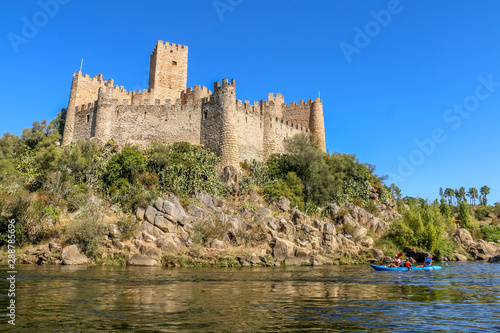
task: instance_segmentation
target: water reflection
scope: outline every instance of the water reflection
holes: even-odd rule
[[[500,300],[498,294],[500,266],[475,263],[464,265],[455,264],[435,272],[373,272],[369,266],[208,269],[177,269],[133,267],[23,266],[19,273],[17,305],[18,322],[16,328],[25,332],[52,331],[128,331],[169,332],[181,330],[188,331],[298,331],[309,330],[370,331],[407,331],[410,324],[412,331],[448,330],[461,331],[498,331],[500,316],[497,311]],[[0,297],[1,307],[7,304],[6,294]],[[3,279],[1,287],[5,290],[6,283]]]

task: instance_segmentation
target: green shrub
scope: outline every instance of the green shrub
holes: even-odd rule
[[[489,216],[490,212],[490,208],[487,206],[481,205],[476,207],[474,214],[475,218],[480,221],[483,221]]]
[[[97,254],[108,232],[108,227],[99,213],[90,211],[83,214],[69,225],[67,229],[68,237],[68,242],[73,243],[78,243],[81,247],[84,253],[91,257]]]
[[[273,201],[277,201],[281,197],[285,197],[289,199],[291,203],[291,206],[298,206],[300,210],[304,210],[304,203],[302,199],[302,193],[303,187],[301,182],[297,175],[293,172],[289,172],[284,180],[280,179],[269,185],[264,188],[264,194],[267,200]]]
[[[436,255],[450,255],[454,247],[450,239],[446,237],[447,231],[451,228],[449,219],[441,214],[438,206],[429,205],[424,201],[413,201],[409,200],[408,208],[404,213],[402,219],[393,222],[386,237],[401,248],[408,246],[419,248],[433,253]]]
[[[500,226],[488,225],[483,225],[481,228],[482,233],[485,235],[487,241],[494,242],[500,242]]]

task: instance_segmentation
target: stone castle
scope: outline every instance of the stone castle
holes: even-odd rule
[[[270,93],[267,101],[253,102],[237,100],[235,90],[235,81],[226,79],[215,83],[213,92],[202,85],[187,89],[187,67],[188,47],[158,41],[150,57],[149,88],[143,91],[127,91],[122,87],[114,85],[113,79],[103,80],[102,74],[92,77],[79,71],[74,74],[72,84],[63,136],[62,146],[81,139],[86,140],[93,138],[103,142],[113,139],[118,145],[137,144],[143,146],[148,146],[156,142],[171,143],[183,141],[209,148],[221,157],[221,167],[238,166],[240,161],[254,159],[265,161],[271,154],[284,152],[284,141],[296,134],[310,132],[315,135],[320,149],[325,151],[325,133],[322,101],[318,99],[286,104],[282,95]]]

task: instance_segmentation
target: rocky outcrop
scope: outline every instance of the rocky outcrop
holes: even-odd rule
[[[413,258],[416,262],[424,262],[426,254],[427,255],[429,255],[430,254],[426,252],[418,249],[416,249],[409,247],[405,247],[403,251],[407,257]],[[432,260],[432,255],[431,258]]]
[[[474,242],[472,237],[467,230],[463,228],[459,228],[455,234],[455,238],[457,242],[473,259],[480,260],[488,260],[496,255],[500,254],[500,244],[492,242],[487,242],[481,239],[476,242]]]
[[[80,248],[76,245],[71,245],[62,249],[61,254],[62,265],[79,265],[86,264],[90,263],[90,260],[85,255],[81,253]]]
[[[137,253],[133,255],[130,258],[127,263],[130,265],[135,266],[154,266],[158,264],[158,261],[150,258],[143,254],[139,254]]]
[[[454,253],[455,259],[458,261],[466,261],[468,260],[466,256],[459,253]]]
[[[496,255],[496,256],[490,258],[488,261],[492,263],[496,263],[500,262],[500,255]]]
[[[463,245],[468,246],[472,243],[473,243],[473,239],[467,229],[463,228],[459,228],[456,233],[455,235],[455,239],[459,242],[458,243]]]

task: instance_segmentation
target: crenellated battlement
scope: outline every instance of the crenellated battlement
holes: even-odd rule
[[[181,92],[181,99],[183,104],[200,104],[204,98],[208,98],[209,99],[212,94],[212,90],[211,92],[207,87],[199,85],[197,85],[193,87],[190,87],[184,91]]]
[[[94,111],[95,105],[95,103],[86,103],[88,104],[83,104],[80,106],[76,106],[75,109],[76,112],[93,111]]]
[[[184,45],[166,42],[159,40],[155,46],[154,50],[153,50],[152,54],[159,50],[169,50],[167,51],[173,50],[171,51],[176,50],[186,51],[188,50],[188,46]]]
[[[252,103],[248,100],[243,101],[238,99],[236,99],[236,111],[245,113],[246,114],[255,114],[260,115],[261,113],[261,107],[259,102],[255,101]]]
[[[217,81],[215,81],[214,84],[214,92],[218,90],[219,88],[223,88],[224,87],[229,86],[234,88],[235,86],[235,80],[234,78],[229,81],[228,78],[225,78],[221,81],[223,82]]]

